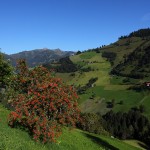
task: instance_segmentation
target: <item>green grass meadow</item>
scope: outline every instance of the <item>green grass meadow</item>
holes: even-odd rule
[[[129,88],[137,83],[142,83],[143,81],[141,80],[129,78],[129,82],[125,83],[122,81],[126,79],[126,77],[113,76],[109,74],[111,67],[110,63],[104,58],[101,55],[101,53],[97,53],[93,51],[89,51],[91,52],[85,52],[78,55],[71,56],[70,59],[76,64],[83,66],[84,68],[88,67],[92,67],[90,68],[94,69],[88,72],[78,72],[80,71],[75,72],[75,76],[70,78],[70,74],[59,74],[59,76],[63,78],[66,83],[71,84],[83,86],[88,83],[89,79],[93,77],[98,77],[98,80],[94,83],[94,87],[89,88],[85,93],[85,94],[80,95],[79,103],[82,111],[85,112],[99,112],[103,114],[112,109],[108,108],[107,107],[107,103],[111,101],[113,98],[115,101],[115,105],[113,108],[114,111],[121,111],[125,112],[132,108],[136,106],[143,105],[145,106],[145,112],[144,114],[150,118],[150,110],[148,107],[150,104],[150,95],[147,91],[147,93],[143,92],[137,92],[133,90],[128,90]],[[138,38],[133,38],[132,40],[132,44],[130,45],[130,49],[128,49],[129,52],[133,51],[132,47],[136,47],[140,45],[142,41]],[[113,45],[107,47],[108,50],[115,51]],[[123,45],[127,42],[123,40],[120,40],[118,44]],[[124,101],[122,105],[119,104],[120,101]],[[91,97],[93,94],[95,98],[91,99]],[[121,48],[116,50],[121,52]]]
[[[135,147],[125,143],[117,139],[113,139],[109,137],[105,137],[105,136],[91,134],[77,129],[73,129],[69,130],[66,128],[63,129],[63,133],[58,139],[56,143],[51,143],[43,144],[39,142],[36,142],[32,140],[32,136],[31,138],[28,133],[19,129],[11,128],[7,125],[7,117],[10,111],[5,108],[1,105],[0,106],[0,150],[86,150],[114,150],[119,150],[117,149],[124,150],[137,150],[139,149]]]

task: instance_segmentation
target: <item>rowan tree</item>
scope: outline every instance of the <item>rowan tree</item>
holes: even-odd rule
[[[20,125],[27,129],[33,136],[36,141],[41,140],[45,143],[49,141],[54,142],[59,135],[61,134],[63,126],[75,127],[76,122],[80,120],[80,112],[77,101],[78,97],[74,88],[63,83],[61,79],[53,77],[51,73],[46,69],[40,66],[30,70],[27,68],[25,60],[20,60],[17,67],[17,74],[12,80],[11,88],[15,91],[12,93],[10,102],[14,110],[10,113],[8,118],[8,122],[11,127],[16,127],[14,126]]]

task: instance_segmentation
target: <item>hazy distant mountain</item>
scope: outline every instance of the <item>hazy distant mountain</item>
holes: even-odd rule
[[[21,59],[26,59],[27,63],[29,67],[32,67],[45,63],[53,62],[51,61],[57,60],[64,57],[69,56],[74,54],[74,52],[70,51],[63,51],[59,49],[53,49],[53,50],[45,48],[46,49],[38,49],[27,51],[20,52],[15,54],[7,55],[5,53],[5,58],[10,60],[14,67],[16,64],[16,62],[17,60],[23,58]]]

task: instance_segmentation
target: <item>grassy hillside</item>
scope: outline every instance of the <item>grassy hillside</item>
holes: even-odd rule
[[[124,55],[124,59],[115,67],[113,68],[112,73],[118,74],[120,75],[132,77],[137,78],[148,78],[149,80],[150,72],[150,58],[149,60],[150,54],[150,41],[148,40],[149,41],[145,41],[131,53],[128,56]]]
[[[78,55],[71,56],[70,58],[74,64],[76,64],[80,66],[80,70],[76,71],[72,77],[72,73],[57,73],[56,75],[63,78],[64,81],[69,84],[73,84],[78,87],[82,87],[86,85],[91,78],[96,78],[97,76],[98,80],[95,83],[82,94],[81,93],[79,101],[82,111],[85,112],[99,112],[103,114],[112,109],[115,111],[127,111],[131,108],[136,106],[143,105],[146,107],[145,114],[146,115],[150,118],[150,111],[148,107],[149,104],[150,106],[150,93],[145,91],[137,92],[133,90],[129,90],[129,86],[130,87],[137,84],[137,83],[144,82],[143,79],[138,79],[128,78],[129,82],[126,82],[127,78],[119,76],[111,75],[109,73],[111,69],[111,65],[109,61],[102,57],[102,53],[97,53],[94,51],[88,51],[90,52],[85,52]],[[113,99],[115,100],[115,104],[113,108],[108,108],[107,106],[110,101]],[[82,68],[88,68],[89,67],[92,69],[88,71],[82,71]],[[120,104],[120,101],[123,101],[123,104]]]
[[[139,37],[132,37],[128,38],[120,39],[114,43],[109,45],[102,48],[101,47],[101,52],[111,52],[116,53],[116,60],[115,58],[114,62],[113,66],[115,66],[124,60],[124,57],[127,56],[137,48],[145,42],[145,40],[143,40]]]
[[[150,54],[150,29],[144,29],[133,32],[128,36],[126,36],[121,38],[120,37],[118,41],[105,47],[101,48],[101,52],[103,52],[103,56],[107,58],[111,63],[112,65],[112,69],[111,73],[114,74],[128,77],[137,78],[143,79],[145,81],[149,81],[150,79],[150,58],[149,60]],[[114,57],[115,58],[110,58],[113,53]]]
[[[76,76],[71,80],[73,81],[69,81],[69,83],[77,85],[83,85],[89,82],[87,81],[92,78],[98,77],[98,79],[95,84],[96,85],[104,85],[109,84],[109,78],[110,78],[108,73],[110,69],[110,65],[106,60],[102,58],[100,54],[99,55],[95,52],[86,52],[79,55],[71,56],[70,58],[74,63],[79,65],[83,68],[88,68],[89,66],[92,70],[87,72],[83,71],[82,70],[82,69],[77,72],[76,71]]]
[[[64,129],[62,136],[58,139],[57,143],[49,144],[51,143],[47,144],[44,145],[40,143],[35,143],[27,133],[18,129],[13,129],[7,126],[7,116],[9,112],[9,111],[4,108],[0,105],[0,149],[3,150],[36,150],[85,150],[83,149],[92,150],[92,149],[97,150],[136,150],[140,149],[125,143],[117,139],[98,135],[90,134],[86,132],[84,132],[80,130],[74,129],[70,131],[65,128]]]

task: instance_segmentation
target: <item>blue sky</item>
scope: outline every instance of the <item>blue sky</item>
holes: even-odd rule
[[[16,53],[25,50],[30,50],[38,48],[48,48],[52,49],[59,48],[63,50],[70,50],[74,51],[81,50],[85,50],[98,47],[104,44],[109,44],[116,41],[121,35],[126,35],[133,31],[143,28],[150,27],[150,0],[0,0],[0,47],[2,52],[9,54]]]

